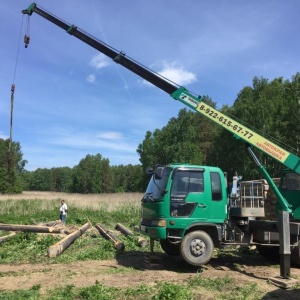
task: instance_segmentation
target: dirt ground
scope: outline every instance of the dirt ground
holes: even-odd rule
[[[164,254],[157,254],[154,266],[150,266],[147,262],[148,253],[130,251],[125,253],[115,260],[99,261],[87,261],[65,264],[42,264],[0,265],[0,291],[5,290],[28,289],[35,285],[40,285],[42,290],[50,289],[62,286],[71,285],[78,287],[93,285],[99,283],[109,286],[125,288],[137,286],[141,284],[150,285],[155,285],[155,281],[165,281],[182,284],[185,280],[193,278],[198,275],[211,278],[227,276],[233,278],[238,284],[257,283],[259,287],[264,289],[266,293],[263,299],[300,299],[299,284],[297,288],[283,289],[270,282],[270,278],[275,278],[280,276],[280,270],[278,265],[269,264],[259,255],[240,254],[234,257],[229,255],[221,258],[213,258],[208,265],[198,268],[189,266],[179,257],[171,257]],[[291,280],[300,279],[300,269],[291,268]],[[211,299],[212,294],[209,298],[201,297],[201,299]],[[287,278],[286,283],[292,283]]]

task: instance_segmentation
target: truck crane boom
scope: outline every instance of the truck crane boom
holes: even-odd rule
[[[252,145],[300,175],[300,158],[294,154],[287,151],[264,137],[214,108],[203,102],[201,96],[195,96],[184,87],[178,85],[142,65],[129,57],[123,51],[118,51],[105,43],[93,37],[74,25],[71,25],[59,19],[45,10],[38,7],[36,3],[32,3],[28,8],[22,11],[23,14],[31,15],[34,12],[63,29],[70,34],[99,51],[110,58],[114,61],[146,80],[167,93],[173,98],[181,102],[193,110],[199,113],[213,121],[225,129],[233,133],[235,137],[242,140],[248,144]]]

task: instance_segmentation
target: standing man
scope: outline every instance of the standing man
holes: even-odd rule
[[[66,221],[67,211],[68,207],[67,209],[67,203],[66,205],[65,200],[61,200],[60,215],[60,219],[64,225]]]

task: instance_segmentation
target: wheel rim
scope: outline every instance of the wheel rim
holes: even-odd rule
[[[194,239],[191,241],[190,248],[191,254],[195,256],[201,256],[205,253],[206,249],[206,246],[204,242],[200,239]]]

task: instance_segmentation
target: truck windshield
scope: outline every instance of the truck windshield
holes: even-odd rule
[[[163,197],[166,191],[166,187],[170,173],[172,169],[173,168],[166,167],[163,172],[162,178],[158,179],[155,179],[155,176],[152,176],[149,183],[145,193],[143,199],[144,202],[161,200]]]

